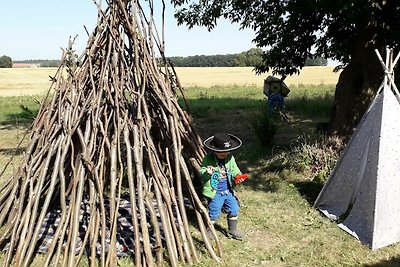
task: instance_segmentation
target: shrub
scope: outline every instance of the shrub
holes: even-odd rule
[[[0,57],[0,68],[12,68],[12,59],[9,57],[5,55],[4,55]]]
[[[318,183],[324,183],[330,174],[335,165],[344,146],[342,140],[337,137],[327,137],[323,136],[316,139],[312,139],[308,137],[301,136],[297,141],[297,145],[293,145],[289,150],[282,150],[275,153],[273,157],[269,159],[265,165],[267,166],[265,170],[270,172],[293,171],[305,174],[309,181],[312,181]]]
[[[277,131],[277,116],[273,114],[269,114],[268,109],[268,105],[265,103],[259,115],[255,116],[251,123],[251,130],[255,133],[259,140],[263,145],[271,145],[274,137]]]
[[[344,145],[341,139],[337,137],[326,137],[324,136],[316,140],[312,141],[305,137],[302,137],[299,145],[293,148],[291,152],[292,156],[289,158],[293,160],[290,164],[292,168],[300,171],[311,171],[312,175],[311,180],[318,182],[324,182],[329,175],[339,157],[339,152],[343,149]]]

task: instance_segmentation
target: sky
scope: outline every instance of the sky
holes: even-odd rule
[[[62,49],[67,47],[69,38],[77,36],[74,47],[77,54],[81,54],[84,50],[88,37],[84,27],[91,33],[97,24],[97,9],[92,0],[0,0],[0,56],[5,55],[10,57],[13,61],[33,59],[61,59]],[[239,25],[230,23],[229,21],[221,20],[216,28],[209,32],[204,27],[196,27],[190,30],[184,25],[178,26],[173,14],[173,6],[166,0],[165,35],[165,48],[166,56],[183,56],[229,54],[244,52],[256,46],[251,40],[256,36],[251,29],[239,30]],[[161,1],[155,0],[155,4]]]

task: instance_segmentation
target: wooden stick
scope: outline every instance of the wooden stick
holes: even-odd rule
[[[0,224],[4,230],[0,239],[0,245],[8,247],[5,265],[27,266],[32,262],[43,222],[52,209],[59,209],[61,213],[44,265],[79,266],[83,254],[88,250],[90,266],[95,266],[98,258],[100,266],[114,266],[118,263],[116,247],[121,193],[128,190],[129,196],[134,238],[134,266],[162,266],[167,259],[171,266],[198,263],[199,257],[191,234],[185,203],[186,198],[191,200],[205,246],[216,262],[220,262],[222,253],[218,239],[216,252],[204,230],[211,225],[206,208],[202,204],[191,182],[199,177],[194,174],[205,154],[201,140],[194,129],[190,115],[179,106],[177,92],[180,91],[185,102],[185,97],[173,66],[165,59],[164,24],[165,2],[162,0],[161,26],[163,31],[159,35],[153,0],[146,2],[147,7],[142,6],[138,1],[106,0],[107,8],[102,11],[99,5],[97,26],[90,37],[85,51],[78,57],[73,49],[74,37],[70,41],[67,49],[63,51],[62,62],[52,80],[52,85],[32,126],[30,140],[18,171],[0,188]],[[80,232],[80,218],[83,204],[89,214],[85,233]],[[154,231],[149,231],[149,224]],[[78,241],[83,243],[78,248]]]

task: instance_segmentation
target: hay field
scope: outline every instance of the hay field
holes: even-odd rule
[[[58,68],[0,68],[0,96],[12,96],[35,95],[42,94],[46,93],[49,88],[51,84],[49,76],[54,76]]]
[[[177,73],[183,87],[187,88],[196,86],[199,87],[225,86],[235,85],[242,86],[257,86],[261,87],[263,84],[263,80],[270,74],[256,75],[252,67],[228,67],[198,68],[187,67],[189,68],[176,68]],[[57,68],[0,68],[0,96],[16,96],[45,94],[50,87],[51,83],[49,77],[55,75]],[[284,81],[289,85],[297,85],[301,84],[306,85],[337,84],[339,73],[333,73],[333,67],[304,67],[300,74],[289,77]]]
[[[191,87],[195,86],[204,87],[209,87],[217,85],[220,86],[239,85],[243,85],[247,86],[251,85],[262,86],[264,79],[272,73],[265,73],[261,75],[256,75],[252,67],[221,67],[199,68],[187,67],[189,68],[176,68],[177,73],[181,82],[184,87]],[[333,71],[334,67],[322,66],[315,67],[304,67],[300,74],[292,76],[286,78],[285,82],[288,86],[292,85],[307,84],[317,85],[326,84],[336,84],[339,77],[339,73],[334,73]]]

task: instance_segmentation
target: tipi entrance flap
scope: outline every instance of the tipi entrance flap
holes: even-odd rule
[[[374,250],[400,241],[400,116],[400,107],[398,91],[393,81],[393,69],[394,65],[391,61],[394,52],[389,49],[386,58],[386,64],[384,64],[379,54],[378,55],[385,71],[385,76],[382,84],[373,102],[354,132],[341,157],[337,163],[334,170],[313,205],[329,218],[340,219],[339,227],[369,246]]]

